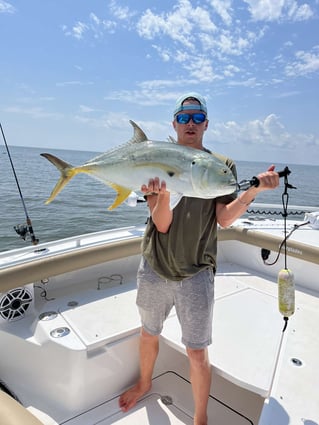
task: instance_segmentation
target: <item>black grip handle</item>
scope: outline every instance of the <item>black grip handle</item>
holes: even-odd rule
[[[291,172],[287,166],[282,171],[278,171],[279,178],[286,177],[291,173]],[[260,182],[259,183],[259,179],[255,176],[250,180],[252,186],[258,187]]]
[[[258,187],[260,183],[259,178],[255,176],[251,178],[253,179],[247,180],[245,180],[241,182],[236,186],[238,186],[238,190],[246,190],[250,187]],[[282,170],[277,172],[279,176],[279,178],[286,177],[287,177],[291,172],[287,166]]]

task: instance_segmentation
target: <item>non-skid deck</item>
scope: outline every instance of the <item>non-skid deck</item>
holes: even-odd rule
[[[193,425],[193,404],[191,386],[189,382],[172,372],[167,372],[160,376],[153,379],[153,386],[151,391],[132,409],[128,412],[124,413],[119,409],[118,402],[118,396],[83,414],[73,419],[63,422],[63,425],[109,425],[113,424],[122,425]],[[214,398],[210,397],[208,408],[209,423],[221,425],[252,425],[251,421]]]

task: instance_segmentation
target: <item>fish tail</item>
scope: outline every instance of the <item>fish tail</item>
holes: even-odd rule
[[[51,193],[50,197],[46,200],[45,204],[49,204],[60,192],[64,187],[77,173],[77,169],[70,164],[49,153],[41,153],[40,155],[44,157],[52,163],[60,171],[61,175],[57,183]]]

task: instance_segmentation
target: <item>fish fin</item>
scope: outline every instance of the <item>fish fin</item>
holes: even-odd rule
[[[112,210],[116,208],[122,203],[126,200],[132,191],[131,190],[124,187],[118,185],[114,183],[110,183],[110,185],[117,193],[117,195],[114,202],[113,203],[109,208],[108,206],[108,210]]]
[[[41,153],[40,155],[44,157],[52,163],[60,171],[61,175],[56,185],[52,191],[50,197],[46,200],[45,204],[49,204],[58,194],[64,187],[78,172],[72,165],[51,154],[47,153]]]
[[[178,204],[183,196],[183,194],[175,192],[171,192],[170,195],[170,209],[173,210]]]
[[[148,139],[145,133],[144,132],[134,121],[130,120],[130,124],[133,126],[134,132],[133,138],[128,142],[130,143],[141,143],[147,141]]]

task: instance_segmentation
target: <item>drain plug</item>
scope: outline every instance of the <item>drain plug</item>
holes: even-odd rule
[[[173,404],[173,400],[172,397],[171,397],[167,395],[163,395],[165,396],[161,396],[161,402],[165,405],[171,405]]]

